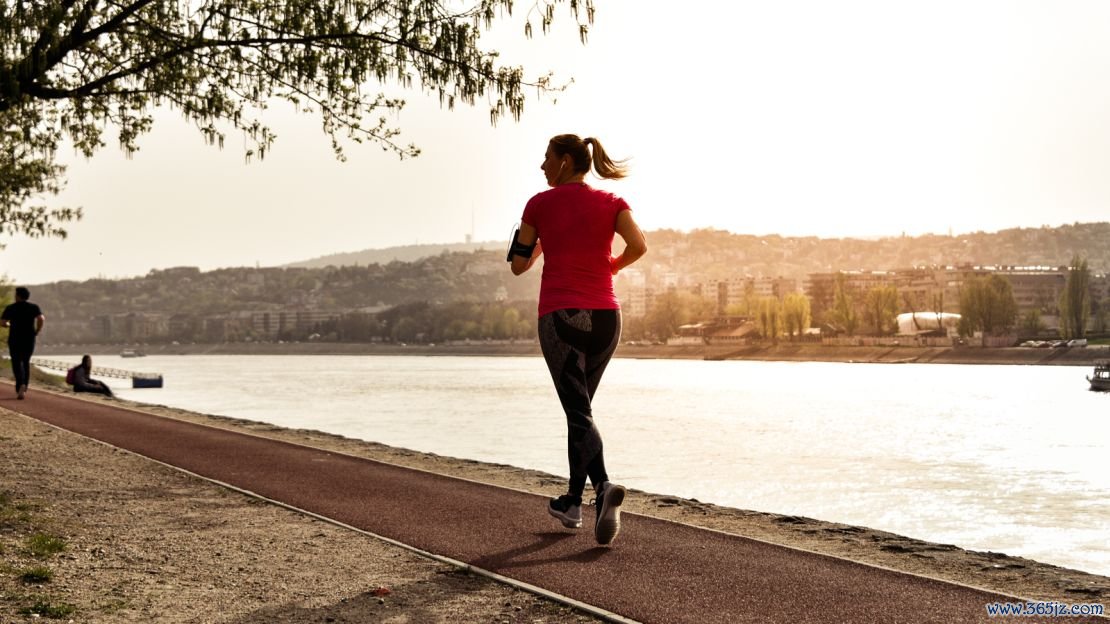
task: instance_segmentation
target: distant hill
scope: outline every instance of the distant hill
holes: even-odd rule
[[[665,229],[644,232],[651,251],[636,268],[644,273],[674,273],[686,277],[689,281],[710,283],[739,275],[784,276],[804,281],[809,273],[842,270],[897,270],[915,266],[954,265],[1065,266],[1075,254],[1087,259],[1091,270],[1097,273],[1110,273],[1110,222],[1101,222],[947,235],[898,236],[877,239],[759,236],[709,229],[686,232]],[[448,253],[470,253],[479,250],[503,255],[506,243],[502,241],[414,245],[336,254],[290,264],[284,267],[313,268],[382,265],[395,261],[416,262]]]
[[[490,302],[504,299],[513,302],[534,300],[539,290],[539,270],[515,278],[507,268],[503,241],[490,242],[416,245],[333,255],[281,267],[241,267],[204,271],[192,266],[153,271],[144,276],[117,280],[100,279],[33,285],[36,301],[50,315],[54,340],[61,340],[60,322],[71,322],[84,329],[93,317],[131,313],[205,317],[263,310],[311,310],[334,311],[366,310],[412,303]],[[650,253],[618,279],[640,279],[651,289],[701,285],[704,292],[715,293],[717,282],[747,275],[792,278],[801,287],[811,273],[845,270],[896,270],[919,266],[988,265],[1062,267],[1076,255],[1087,260],[1092,273],[1110,274],[1110,222],[958,234],[892,237],[875,240],[804,237],[758,236],[706,229],[687,232],[660,230],[646,232]]]
[[[445,253],[500,249],[507,246],[507,242],[486,241],[485,242],[428,244],[419,244],[332,254],[284,265],[278,268],[322,268],[330,266],[366,266],[372,264],[387,264],[394,261],[405,262],[413,262],[429,257]]]

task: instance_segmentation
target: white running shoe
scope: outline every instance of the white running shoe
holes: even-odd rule
[[[581,528],[582,524],[581,501],[581,497],[573,497],[569,495],[563,495],[555,499],[549,500],[548,510],[549,514],[559,520],[567,528]]]
[[[623,502],[626,492],[625,487],[605,481],[597,488],[594,502],[596,514],[595,529],[595,538],[598,544],[605,545],[611,544],[620,531],[620,507]]]

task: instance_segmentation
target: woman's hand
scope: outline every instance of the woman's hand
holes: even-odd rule
[[[626,243],[625,249],[621,255],[610,260],[611,270],[614,277],[623,268],[635,262],[647,252],[647,245],[644,235],[633,219],[629,210],[624,210],[618,214],[615,231]]]

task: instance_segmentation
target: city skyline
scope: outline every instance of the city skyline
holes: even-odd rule
[[[62,153],[69,165],[68,186],[50,205],[83,206],[86,215],[65,241],[11,238],[0,253],[0,272],[20,283],[139,275],[171,266],[275,266],[336,253],[409,244],[506,239],[529,196],[544,189],[539,167],[547,137],[566,131],[599,137],[615,157],[632,156],[633,174],[627,181],[596,183],[627,197],[644,229],[720,229],[746,234],[846,238],[962,233],[1106,220],[1110,183],[1102,173],[1110,162],[1110,79],[1110,45],[1099,28],[1110,15],[1110,8],[1093,1],[1055,3],[1051,8],[1030,2],[935,3],[925,8],[866,1],[827,6],[817,2],[696,4],[683,13],[648,12],[628,1],[600,2],[588,45],[581,46],[563,6],[551,34],[524,39],[521,15],[507,20],[482,39],[510,65],[522,64],[530,76],[554,69],[557,81],[575,79],[554,101],[531,99],[519,124],[508,119],[491,129],[485,104],[441,111],[436,100],[402,92],[410,104],[395,121],[424,154],[404,162],[372,145],[346,145],[348,162],[337,162],[316,118],[276,106],[264,118],[279,137],[267,159],[246,165],[239,136],[230,133],[224,150],[205,145],[201,135],[170,111],[158,111],[153,132],[140,139],[141,150],[129,160],[110,144],[88,162]]]

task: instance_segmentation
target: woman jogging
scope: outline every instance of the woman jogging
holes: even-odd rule
[[[541,253],[545,253],[538,307],[538,334],[541,348],[567,419],[570,478],[567,493],[549,501],[548,512],[569,528],[582,527],[581,503],[587,477],[595,488],[595,538],[599,544],[610,544],[620,531],[620,509],[626,488],[609,482],[603,455],[602,438],[592,416],[591,402],[602,375],[619,342],[621,327],[620,307],[613,289],[613,276],[646,253],[645,238],[632,217],[628,204],[618,196],[588,186],[584,180],[591,167],[601,178],[618,179],[628,174],[625,166],[610,159],[597,139],[565,134],[550,139],[541,168],[551,189],[536,195],[526,204],[519,229],[508,250],[512,271],[517,276],[530,269]],[[611,256],[614,232],[626,242],[622,255]]]

